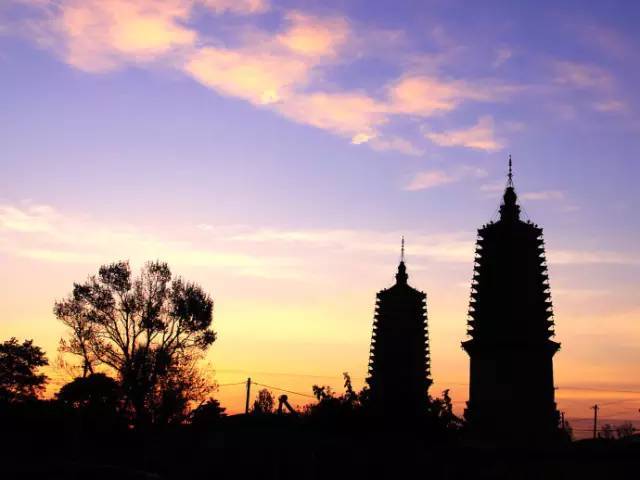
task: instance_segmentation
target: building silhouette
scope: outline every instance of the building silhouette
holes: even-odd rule
[[[513,182],[511,157],[509,159],[509,174],[498,221],[488,223],[478,230],[476,254],[468,321],[468,340],[461,344],[470,357],[470,383],[469,398],[465,415],[471,430],[487,436],[530,438],[547,438],[557,431],[559,417],[555,402],[552,358],[561,345],[552,341],[554,324],[542,229],[529,221],[522,221]]]
[[[408,277],[404,260],[404,239],[403,237],[401,258],[396,276],[396,282],[392,287],[382,290],[377,294],[370,353],[368,381],[372,408],[376,414],[387,417],[413,417],[421,415],[426,410],[428,390],[431,383],[428,338],[426,294],[411,287],[408,283]]]

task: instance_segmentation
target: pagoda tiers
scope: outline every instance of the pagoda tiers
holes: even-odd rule
[[[483,435],[507,439],[511,436],[533,439],[547,438],[557,431],[559,417],[554,398],[553,357],[561,345],[552,341],[554,324],[542,229],[535,224],[520,219],[520,209],[513,183],[511,161],[509,157],[509,174],[498,221],[487,224],[478,231],[476,254],[468,321],[468,340],[461,344],[470,357],[470,384],[469,399],[465,415],[471,430]]]
[[[403,238],[401,259],[396,276],[396,283],[392,287],[380,291],[377,295],[370,352],[368,383],[370,390],[372,408],[375,413],[384,417],[415,417],[424,413],[427,405],[428,389],[431,383],[430,374],[427,319],[426,294],[409,286],[404,259],[404,240]]]

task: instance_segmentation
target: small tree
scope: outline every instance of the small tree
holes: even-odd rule
[[[25,340],[21,343],[13,336],[11,339],[0,344],[0,401],[11,402],[18,402],[37,398],[42,392],[48,379],[44,374],[37,373],[37,369],[49,364],[45,354],[41,348],[34,345],[32,340]]]
[[[220,405],[220,402],[216,399],[210,398],[191,412],[191,424],[198,428],[206,428],[219,422],[226,414],[226,409]]]
[[[616,434],[619,439],[626,438],[633,436],[636,430],[631,422],[624,422],[617,426],[615,430],[616,430]]]
[[[274,409],[274,398],[272,393],[268,389],[264,388],[259,391],[256,399],[254,402],[252,412],[255,414],[269,414],[273,413]]]
[[[122,397],[119,383],[103,373],[95,373],[84,377],[79,377],[63,386],[56,395],[57,400],[63,405],[69,407],[75,411],[80,422],[79,426],[82,430],[93,431],[107,431],[126,428],[127,423],[122,411]]]
[[[569,440],[573,441],[574,439],[574,433],[573,428],[568,420],[564,419],[564,426],[563,430]]]
[[[453,403],[449,393],[449,389],[447,389],[442,392],[442,398],[433,398],[429,397],[428,402],[428,412],[431,418],[442,428],[446,430],[458,430],[462,428],[463,422],[453,411]]]
[[[79,377],[68,383],[63,386],[56,395],[57,399],[64,404],[77,409],[85,409],[97,411],[117,411],[121,397],[119,384],[113,379],[102,373],[96,373],[85,377]]]
[[[612,425],[610,424],[605,424],[601,427],[600,434],[600,438],[608,440],[610,440],[614,438],[614,429]]]
[[[369,390],[365,388],[358,393],[354,390],[350,376],[347,372],[343,372],[344,384],[344,393],[337,396],[330,386],[323,386],[313,385],[312,390],[314,395],[318,401],[317,403],[305,406],[305,412],[313,418],[320,418],[336,422],[341,422],[353,419],[356,412],[363,412],[366,406]]]
[[[133,413],[135,423],[139,426],[181,421],[185,416],[189,402],[205,399],[208,388],[206,379],[199,372],[197,362],[216,337],[211,328],[213,301],[198,285],[186,282],[179,278],[173,279],[167,263],[151,262],[144,266],[139,277],[133,279],[128,262],[118,262],[100,267],[97,277],[92,276],[83,284],[74,284],[73,292],[68,298],[55,304],[54,313],[69,329],[69,336],[61,341],[61,352],[75,355],[80,358],[84,377],[93,372],[97,366],[107,367],[116,374],[129,410]]]

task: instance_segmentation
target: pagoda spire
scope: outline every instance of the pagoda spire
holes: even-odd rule
[[[511,155],[509,155],[509,166],[507,186],[503,198],[503,202],[500,208],[500,221],[520,221],[520,208],[517,202],[517,194],[516,194],[513,182],[513,167]]]
[[[401,253],[400,262],[398,267],[398,271],[395,277],[396,279],[396,284],[401,285],[406,285],[408,280],[408,274],[406,273],[405,256],[405,243],[404,236],[402,236],[401,245]]]

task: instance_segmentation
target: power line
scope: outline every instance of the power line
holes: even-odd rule
[[[230,383],[222,384],[218,384],[217,387],[235,386],[239,385],[243,385],[247,382],[243,381],[242,382]]]
[[[567,390],[590,391],[595,391],[615,393],[621,393],[640,394],[640,390],[618,390],[602,388],[590,387],[568,387],[558,386],[557,389],[562,390]]]
[[[253,384],[279,391],[297,395],[310,398],[317,398],[315,396],[289,390],[278,387],[271,386],[263,384],[257,382],[253,382]]]

